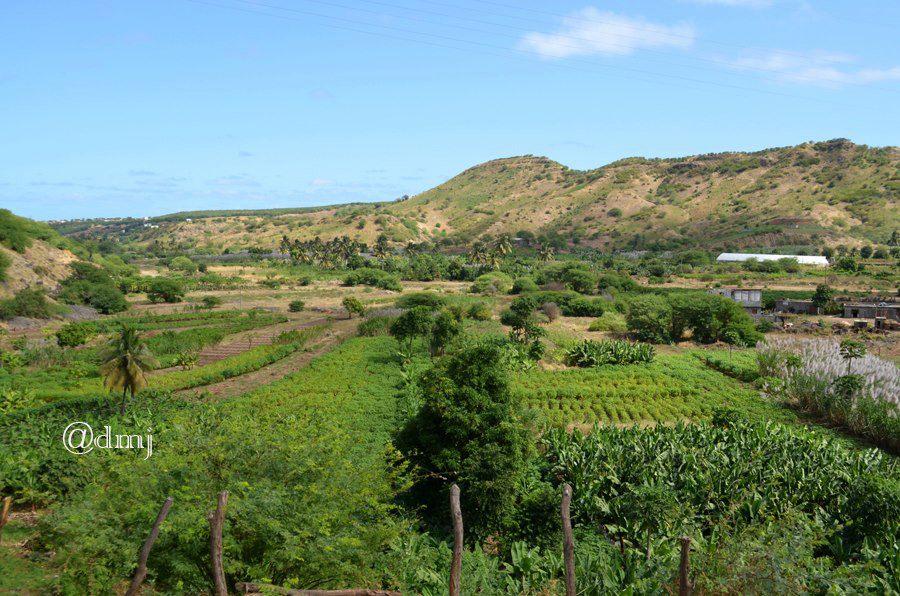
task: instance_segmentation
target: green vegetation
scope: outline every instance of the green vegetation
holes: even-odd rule
[[[305,309],[305,304],[303,300],[297,299],[296,300],[292,300],[289,304],[288,308],[289,312],[301,312]]]
[[[597,341],[589,340],[583,340],[566,351],[565,360],[570,366],[585,367],[596,367],[606,365],[638,364],[652,362],[656,352],[651,345],[618,340]]]
[[[756,330],[754,322],[741,306],[729,299],[719,296],[700,293],[682,293],[665,295],[645,295],[636,297],[630,302],[627,317],[628,331],[637,339],[653,343],[668,343],[680,341],[688,331],[694,340],[701,343],[713,343],[719,341],[741,346],[751,346],[761,339],[761,334]]]
[[[76,263],[72,264],[72,274],[64,281],[58,298],[63,301],[70,304],[85,304],[91,306],[101,313],[106,314],[112,314],[124,311],[128,308],[128,303],[108,272],[101,268],[87,263]]]
[[[398,292],[403,290],[397,277],[379,269],[365,267],[353,271],[344,278],[344,284],[348,286],[365,285]]]
[[[144,341],[133,327],[124,326],[109,341],[101,357],[101,364],[99,370],[104,379],[104,387],[112,392],[121,391],[122,395],[120,409],[120,414],[125,415],[128,393],[133,401],[135,394],[142,389],[147,386],[146,372],[156,366],[155,359]]]
[[[790,414],[760,397],[757,391],[736,380],[727,377],[707,367],[698,359],[687,353],[671,354],[659,353],[650,364],[614,366],[556,371],[535,369],[518,373],[512,386],[529,407],[540,413],[547,422],[554,425],[607,423],[626,424],[708,419],[718,407],[731,407],[752,415],[777,420],[790,420]]]
[[[39,289],[21,289],[12,298],[5,300],[0,300],[0,320],[7,320],[17,316],[41,319],[48,319],[51,315],[51,307],[43,291]]]
[[[48,225],[15,215],[7,209],[0,209],[0,244],[16,252],[21,253],[32,246],[34,240],[44,241],[58,248],[70,248],[73,244],[61,236]]]
[[[178,280],[174,278],[168,278],[158,277],[151,280],[148,285],[147,292],[147,296],[150,301],[156,303],[164,302],[169,303],[174,303],[181,302],[184,298],[186,292],[183,284]]]

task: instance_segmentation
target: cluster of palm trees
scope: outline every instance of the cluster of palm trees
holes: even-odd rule
[[[492,243],[487,243],[480,241],[475,242],[467,256],[468,261],[473,265],[486,266],[492,269],[498,269],[504,257],[513,253],[513,243],[511,238],[507,235],[501,235]],[[538,249],[538,256],[543,261],[549,261],[553,259],[554,252],[552,246],[545,244],[541,244]]]
[[[327,269],[341,268],[346,267],[347,263],[365,249],[365,245],[352,239],[345,235],[324,241],[318,236],[311,240],[290,239],[285,235],[283,235],[279,246],[282,252],[289,254],[292,261],[296,264],[307,264]],[[379,248],[376,242],[376,250]]]

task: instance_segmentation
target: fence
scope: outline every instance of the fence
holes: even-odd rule
[[[227,490],[218,494],[216,508],[208,514],[210,529],[209,543],[211,567],[214,586],[213,593],[217,596],[227,596],[228,588],[223,565],[222,533],[228,496]],[[464,549],[464,528],[459,486],[453,484],[450,491],[450,506],[453,528],[453,545],[448,592],[450,596],[460,596],[462,577],[462,560]],[[237,582],[235,588],[244,594],[275,593],[291,596],[401,596],[401,592],[366,589],[324,590],[301,590],[248,582]],[[577,592],[574,555],[575,545],[570,512],[572,489],[569,484],[564,484],[560,509],[563,534],[563,552],[566,596],[575,596]],[[173,503],[173,497],[168,497],[163,504],[139,553],[138,565],[125,596],[136,596],[148,572],[147,564],[151,550]],[[679,569],[679,596],[688,596],[692,593],[693,585],[690,579],[690,552],[691,538],[681,537],[681,555]],[[0,514],[0,538],[9,515],[12,501],[11,497],[5,497]]]

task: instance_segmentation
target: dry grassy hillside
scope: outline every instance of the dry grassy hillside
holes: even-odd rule
[[[69,265],[78,259],[74,254],[67,250],[57,248],[41,240],[34,240],[31,246],[27,248],[21,253],[0,246],[0,251],[9,261],[4,280],[0,282],[0,299],[8,298],[21,289],[30,288],[43,288],[49,292],[55,292],[59,286],[59,282],[69,276],[71,272]]]
[[[387,203],[340,206],[312,210],[206,214],[202,212],[158,219],[155,228],[138,225],[126,226],[126,237],[144,245],[157,243],[214,252],[252,246],[274,248],[283,234],[293,238],[347,236],[370,243],[382,232],[395,242],[430,239],[466,243],[479,236],[526,232],[600,248],[671,248],[697,246],[713,249],[759,249],[779,247],[820,247],[825,244],[885,243],[895,229],[900,228],[900,148],[873,148],[839,140],[747,153],[723,153],[672,159],[628,158],[594,170],[577,171],[546,158],[529,156],[500,159],[475,166],[437,187],[405,200]],[[123,229],[122,223],[81,225],[78,233],[99,235]]]

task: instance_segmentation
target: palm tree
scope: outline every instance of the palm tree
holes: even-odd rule
[[[509,255],[513,249],[512,241],[508,235],[504,234],[499,237],[496,244],[496,250],[503,256]]]
[[[553,259],[554,252],[553,247],[548,244],[542,243],[539,248],[539,257],[541,261],[549,261]]]
[[[144,373],[157,365],[156,360],[134,327],[123,325],[119,333],[109,340],[103,356],[100,371],[104,378],[104,386],[111,391],[122,390],[122,400],[120,413],[124,415],[126,407],[128,392],[134,398],[135,394],[148,384]]]

